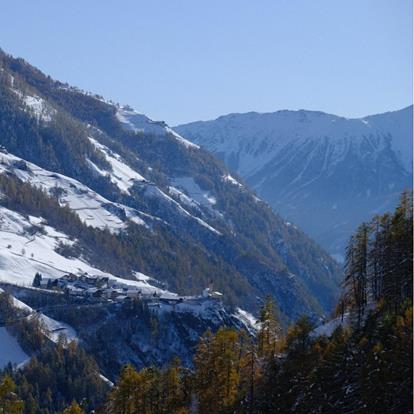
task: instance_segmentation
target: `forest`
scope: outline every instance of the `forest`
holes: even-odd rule
[[[148,367],[138,370],[129,365],[123,368],[115,385],[111,387],[99,377],[96,362],[75,343],[65,344],[63,340],[56,345],[43,345],[39,353],[22,370],[14,370],[10,366],[3,372],[0,388],[0,412],[14,414],[79,414],[92,412],[113,414],[200,413],[332,413],[412,413],[412,314],[413,216],[412,193],[402,193],[400,204],[393,213],[375,217],[371,221],[360,226],[348,244],[344,274],[343,293],[331,320],[318,328],[309,317],[303,316],[286,330],[281,325],[275,303],[269,298],[261,309],[258,323],[257,336],[253,337],[245,332],[222,327],[215,333],[207,331],[200,340],[195,353],[192,368],[185,367],[175,358],[165,367]],[[40,327],[33,325],[25,328],[34,334]],[[1,299],[0,304],[7,314],[7,300]]]

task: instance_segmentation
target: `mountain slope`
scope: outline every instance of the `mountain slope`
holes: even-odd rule
[[[402,189],[412,186],[412,106],[402,110],[358,119],[348,119],[320,112],[304,111],[283,111],[261,114],[257,113],[235,114],[220,117],[213,121],[199,122],[178,126],[175,130],[223,159],[227,166],[242,177],[276,210],[289,220],[301,226],[332,254],[341,255],[348,237],[359,223],[374,214],[393,208]]]
[[[265,295],[272,293],[285,317],[293,318],[304,312],[315,315],[330,311],[337,296],[338,267],[330,257],[302,232],[276,215],[244,185],[237,182],[223,165],[207,152],[183,138],[162,122],[156,122],[128,107],[123,107],[53,80],[23,61],[0,53],[0,143],[9,153],[3,155],[4,184],[2,190],[6,195],[7,208],[42,218],[57,230],[77,241],[77,259],[86,259],[91,267],[121,278],[134,279],[137,271],[167,284],[169,289],[180,294],[197,294],[213,281],[214,288],[224,293],[225,303],[255,311]],[[39,202],[34,206],[29,200],[34,197]],[[41,187],[42,193],[32,187]]]

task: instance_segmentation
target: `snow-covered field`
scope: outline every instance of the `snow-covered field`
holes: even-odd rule
[[[74,341],[78,342],[77,332],[69,325],[51,318],[43,314],[40,314],[39,317],[41,321],[45,324],[47,330],[46,333],[49,339],[56,343],[61,335],[65,336],[68,342]]]
[[[149,284],[150,277],[135,271],[136,280],[125,280],[108,273],[101,271],[80,258],[68,258],[61,255],[55,250],[60,242],[71,245],[75,242],[65,234],[56,230],[52,227],[44,224],[42,218],[30,216],[27,218],[20,214],[0,206],[0,281],[11,283],[24,286],[31,285],[35,274],[39,272],[44,278],[57,278],[69,273],[80,275],[86,273],[90,275],[105,276],[127,285],[134,286],[141,290],[143,294],[159,293],[168,297],[173,294],[169,292],[155,287]],[[43,231],[32,235],[26,230],[33,225],[42,225]]]

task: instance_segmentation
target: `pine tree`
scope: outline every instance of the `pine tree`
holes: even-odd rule
[[[41,274],[37,272],[35,275],[34,279],[33,280],[33,286],[36,287],[40,287],[42,279],[42,278]]]
[[[282,332],[281,327],[276,314],[276,307],[273,299],[269,296],[260,311],[260,315],[259,320],[260,325],[259,330],[257,335],[258,349],[258,353],[260,357],[275,355],[278,339],[280,339]]]
[[[405,299],[412,298],[413,288],[413,211],[412,194],[405,192],[401,196],[400,202],[393,216],[391,226],[391,233],[392,253],[391,258],[394,277],[394,285],[392,291],[392,296],[391,301],[394,307],[394,311],[397,311],[400,305]]]
[[[368,249],[369,227],[367,224],[363,223],[358,229],[355,235],[351,237],[350,241],[347,247],[346,257],[344,286],[346,291],[346,296],[357,315],[357,326],[360,327],[368,301]]]

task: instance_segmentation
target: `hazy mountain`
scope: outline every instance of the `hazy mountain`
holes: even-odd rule
[[[230,114],[211,121],[201,121],[179,126],[174,129],[190,140],[220,157],[233,172],[240,175],[258,194],[285,218],[301,227],[332,254],[340,258],[343,254],[346,242],[357,225],[373,215],[393,208],[402,189],[412,187],[412,164],[413,106],[401,110],[357,119],[349,119],[320,112],[308,111],[280,111],[273,113],[262,113]]]

